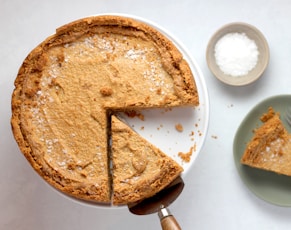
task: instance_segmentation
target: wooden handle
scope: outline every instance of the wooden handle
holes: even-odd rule
[[[167,216],[162,219],[161,220],[161,225],[163,230],[181,230],[181,228],[173,215],[168,215],[170,216]]]

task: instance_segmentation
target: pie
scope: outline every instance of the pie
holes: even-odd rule
[[[136,202],[152,196],[163,189],[165,187],[172,181],[179,176],[183,169],[180,165],[156,147],[152,145],[135,132],[123,122],[119,120],[116,116],[112,116],[111,131],[112,145],[111,152],[113,168],[113,204],[117,205]]]
[[[36,171],[49,183],[61,191],[77,198],[97,202],[111,203],[112,185],[110,133],[110,115],[120,111],[128,111],[152,108],[162,108],[182,106],[197,106],[199,102],[198,92],[190,67],[174,44],[167,38],[155,29],[142,22],[129,18],[119,16],[105,15],[85,18],[72,22],[57,29],[55,34],[49,37],[39,45],[27,56],[19,70],[15,83],[15,87],[12,97],[12,115],[11,122],[14,136],[22,152]]]
[[[291,134],[287,131],[282,122],[280,118],[280,114],[275,112],[271,106],[266,113],[261,116],[262,125],[254,131],[254,135],[251,140],[247,145],[246,149],[241,159],[241,163],[255,168],[271,171],[280,174],[291,176]]]

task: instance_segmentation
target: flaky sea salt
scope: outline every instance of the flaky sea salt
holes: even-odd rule
[[[250,71],[256,66],[258,60],[259,52],[256,43],[252,40],[244,33],[229,33],[225,35],[216,43],[214,53],[216,62],[219,67],[224,73],[235,77],[240,76],[246,75]]]

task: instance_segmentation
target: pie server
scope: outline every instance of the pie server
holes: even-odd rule
[[[164,189],[152,197],[145,199],[140,202],[127,204],[131,213],[138,215],[142,215],[151,214],[157,212],[160,219],[161,225],[163,230],[180,230],[181,228],[173,215],[172,215],[167,207],[179,196],[182,191],[184,187],[184,183],[181,177],[179,176],[170,184]]]

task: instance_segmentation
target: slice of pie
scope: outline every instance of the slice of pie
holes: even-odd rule
[[[291,176],[291,136],[285,128],[281,120],[280,119],[280,115],[274,111],[272,107],[270,107],[267,113],[262,115],[261,120],[264,124],[254,131],[254,135],[250,142],[248,143],[245,151],[241,159],[241,163],[252,167],[275,172],[281,174]]]
[[[112,116],[111,136],[112,138],[112,152],[113,174],[113,204],[117,205],[122,204],[135,202],[152,196],[164,188],[174,180],[183,170],[183,168],[171,158],[164,153],[159,149],[148,142],[124,123],[114,116]]]

